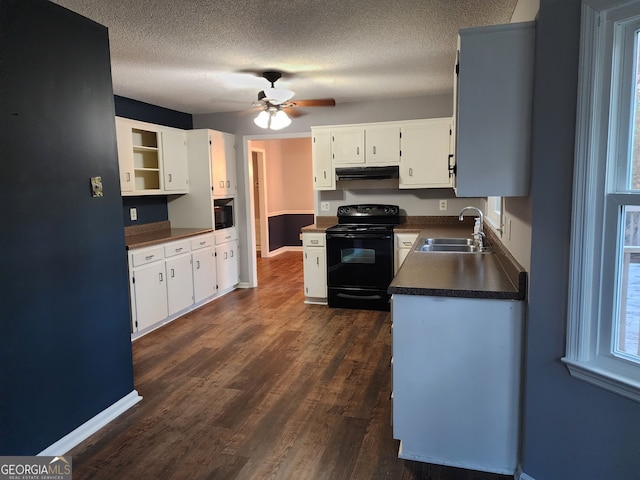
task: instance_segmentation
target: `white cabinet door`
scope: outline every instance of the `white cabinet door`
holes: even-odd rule
[[[218,291],[222,292],[232,288],[238,283],[238,244],[237,240],[233,240],[226,243],[220,244],[215,247],[216,255],[216,266]]]
[[[365,133],[366,154],[365,161],[368,164],[379,164],[390,165],[397,164],[400,160],[400,127],[391,125],[382,125],[378,126],[366,126]]]
[[[161,138],[163,165],[164,190],[174,192],[188,192],[188,170],[186,140],[186,136],[184,132],[172,131],[164,131],[160,133]]]
[[[315,298],[327,298],[326,263],[326,255],[325,248],[315,247],[304,248],[303,256],[304,255],[303,265],[304,273],[304,282],[305,296]]]
[[[167,294],[165,264],[162,260],[161,261],[135,268],[133,271],[133,290],[131,294],[134,296],[135,310],[135,323],[133,326],[133,331],[140,331],[166,318],[167,316]]]
[[[312,131],[312,152],[313,174],[313,185],[315,190],[335,190],[335,176],[331,156],[331,135],[329,130],[320,130]]]
[[[237,189],[237,182],[235,166],[235,135],[222,132],[211,131],[209,136],[211,149],[211,158],[212,164],[211,168],[212,178],[212,192],[214,196],[219,197],[235,196]]]
[[[193,284],[194,298],[194,302],[197,303],[208,297],[213,296],[216,292],[216,274],[215,257],[213,247],[208,247],[197,251],[192,254]]]
[[[172,315],[192,305],[193,303],[193,279],[191,261],[191,255],[180,255],[166,260],[167,291],[168,307],[168,314]]]
[[[115,118],[116,128],[117,146],[120,181],[121,192],[132,192],[134,189],[134,182],[133,147],[131,126],[123,119]]]
[[[451,120],[447,118],[426,120],[414,125],[402,126],[401,149],[402,153],[399,172],[399,188],[446,188],[452,186],[448,168],[450,143]]]
[[[331,131],[332,139],[332,153],[334,165],[353,164],[362,164],[365,162],[364,139],[364,128],[341,128]]]

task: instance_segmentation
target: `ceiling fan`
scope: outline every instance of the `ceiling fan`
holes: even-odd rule
[[[260,108],[260,112],[254,120],[255,124],[262,128],[269,128],[273,130],[279,130],[291,124],[291,117],[296,117],[304,114],[295,108],[298,107],[335,106],[335,100],[331,98],[325,99],[301,100],[290,100],[294,97],[295,92],[284,88],[276,87],[275,82],[282,77],[281,72],[273,71],[266,71],[261,75],[270,83],[270,87],[258,92],[258,102],[254,105]]]

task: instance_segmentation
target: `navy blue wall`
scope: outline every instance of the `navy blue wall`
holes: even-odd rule
[[[559,358],[564,356],[568,292],[571,214],[580,28],[580,0],[541,0],[537,26],[536,43],[532,148],[532,249],[529,306],[527,324],[523,459],[523,470],[536,480],[611,480],[640,478],[640,404],[571,377]]]
[[[114,95],[115,109],[116,115],[121,117],[187,130],[193,129],[193,119],[191,114],[186,113],[154,105],[125,97]]]
[[[118,170],[108,38],[107,29],[45,0],[0,0],[0,164],[0,201],[3,207],[0,241],[0,291],[2,312],[0,316],[0,455],[31,455],[41,451],[128,394],[134,389],[131,347],[127,271]],[[89,178],[94,176],[102,176],[104,198],[91,198]]]
[[[314,214],[285,214],[283,215],[273,216],[268,218],[269,226],[269,250],[272,251],[287,246],[301,246],[302,242],[300,238],[301,228],[310,225],[314,223]]]

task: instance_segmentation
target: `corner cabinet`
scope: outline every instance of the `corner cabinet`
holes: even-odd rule
[[[451,118],[437,118],[407,124],[402,126],[400,139],[401,155],[399,174],[399,188],[403,189],[418,188],[449,188],[453,185],[449,169],[450,139],[452,131]]]
[[[116,117],[116,129],[121,188],[121,195],[148,195],[188,193],[188,178],[186,133],[182,130]]]
[[[326,236],[325,233],[316,232],[302,233],[303,249],[303,260],[304,282],[305,303],[314,304],[327,304],[327,275],[325,241]]]
[[[458,197],[507,196],[527,196],[529,192],[529,167],[535,27],[535,22],[518,23],[465,29],[460,30],[458,40],[458,55],[454,86],[454,139],[455,177],[454,188]]]
[[[335,175],[335,169],[340,167],[399,166],[399,188],[444,188],[452,186],[448,165],[450,154],[451,118],[443,118],[363,124],[312,127],[313,186],[315,190],[335,190],[337,186]]]

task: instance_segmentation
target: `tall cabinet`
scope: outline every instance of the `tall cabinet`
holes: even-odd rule
[[[454,187],[458,197],[504,196],[527,196],[529,192],[529,163],[532,99],[535,22],[518,23],[463,29],[459,32],[454,94],[454,142],[455,176]]]
[[[234,199],[237,194],[237,187],[235,163],[235,136],[228,133],[205,129],[186,131],[187,145],[187,154],[190,177],[189,194],[170,197],[168,203],[168,213],[172,226],[178,228],[215,228],[214,200],[220,198]],[[214,251],[218,293],[222,293],[231,289],[239,282],[239,255],[237,229],[235,226],[216,231]]]

